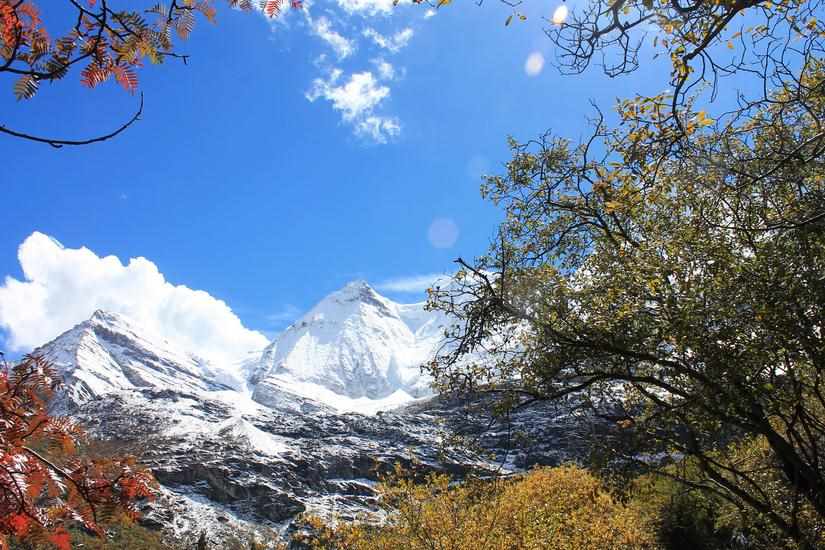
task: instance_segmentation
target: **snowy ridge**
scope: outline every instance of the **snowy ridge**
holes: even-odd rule
[[[212,367],[205,361],[193,355],[173,348],[168,342],[147,338],[126,317],[98,310],[88,319],[33,352],[52,361],[63,379],[65,387],[64,394],[69,400],[77,404],[121,390],[142,388],[173,389],[189,391],[205,391],[227,389],[233,377]]]
[[[257,357],[238,365],[216,365],[174,346],[162,337],[148,334],[125,316],[98,310],[91,317],[35,351],[55,364],[65,383],[65,395],[70,402],[80,404],[101,396],[126,390],[144,389],[169,390],[197,393],[233,390],[238,398],[252,399],[267,407],[305,412],[325,406],[339,412],[357,412],[370,415],[431,395],[428,379],[420,373],[420,366],[431,359],[442,338],[446,318],[442,313],[424,311],[424,303],[400,304],[380,295],[364,281],[354,281],[323,299],[299,320],[286,330]]]
[[[96,439],[111,441],[149,466],[162,487],[158,506],[151,506],[145,520],[169,533],[207,532],[216,543],[242,529],[271,529],[286,536],[296,515],[306,511],[333,519],[355,519],[378,510],[374,483],[413,454],[421,467],[458,474],[522,469],[536,463],[556,464],[584,454],[585,436],[575,430],[568,409],[519,410],[506,424],[491,425],[491,419],[479,414],[484,396],[473,402],[441,397],[427,398],[429,382],[418,370],[440,347],[448,317],[424,310],[423,304],[399,304],[380,295],[360,280],[328,296],[272,343],[259,358],[234,365],[214,365],[176,348],[162,338],[144,333],[125,317],[101,311],[35,351],[54,361],[64,381],[65,412],[77,419]],[[481,456],[447,443],[453,426],[469,437],[475,435],[486,452]],[[522,451],[510,437],[510,428],[534,436],[539,445],[528,447],[531,438],[524,437]]]

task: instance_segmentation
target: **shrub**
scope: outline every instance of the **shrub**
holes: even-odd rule
[[[489,481],[472,480],[453,487],[445,475],[430,475],[423,484],[402,476],[381,485],[382,500],[389,510],[388,520],[382,527],[362,523],[329,527],[316,518],[307,518],[306,524],[314,534],[300,537],[298,542],[316,550],[338,549],[355,550],[425,549],[462,550],[512,549],[535,550],[551,548],[555,550],[627,550],[656,548],[655,534],[644,522],[640,513],[616,500],[593,475],[575,465],[555,468],[541,468],[513,479]]]

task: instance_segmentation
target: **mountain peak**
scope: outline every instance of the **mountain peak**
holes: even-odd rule
[[[89,321],[95,324],[102,324],[106,325],[119,324],[127,324],[130,322],[122,315],[101,309],[96,309],[89,319]]]
[[[361,299],[373,299],[380,296],[368,283],[366,280],[358,279],[349,282],[341,289],[332,295],[341,295]]]
[[[315,319],[320,315],[324,318],[329,318],[330,315],[337,316],[342,315],[344,310],[349,311],[360,310],[364,305],[374,307],[381,311],[383,315],[392,315],[393,302],[378,293],[364,280],[358,280],[350,281],[343,287],[329,294],[323,299],[304,317],[304,321]]]
[[[97,309],[89,319],[79,324],[76,328],[84,328],[93,332],[104,331],[110,333],[116,333],[130,340],[141,341],[148,345],[156,345],[160,343],[169,344],[162,337],[149,331],[134,320],[125,315],[101,309]]]
[[[349,289],[356,290],[363,290],[365,289],[372,290],[371,286],[370,286],[366,280],[362,279],[356,279],[347,283],[343,288],[345,290]]]
[[[193,392],[228,388],[222,373],[188,353],[175,349],[167,341],[146,333],[127,317],[98,308],[88,319],[44,345],[36,349],[34,353],[44,356],[51,361],[64,381],[66,397],[72,402],[79,404],[115,391],[147,388],[184,390]]]
[[[419,305],[403,306],[379,294],[365,280],[355,280],[327,296],[298,321],[282,333],[263,353],[255,378],[257,385],[253,398],[265,404],[278,388],[308,396],[308,391],[327,396],[319,400],[330,403],[343,400],[382,400],[394,395],[420,395],[428,392],[427,381],[421,375],[419,366],[429,359],[434,345],[428,334],[418,334],[418,329],[433,317]]]

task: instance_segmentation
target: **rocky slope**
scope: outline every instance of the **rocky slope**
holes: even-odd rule
[[[600,430],[600,424],[574,418],[567,409],[547,406],[533,407],[515,414],[508,423],[493,421],[483,411],[483,402],[457,402],[434,398],[372,416],[353,413],[343,414],[305,403],[304,411],[263,407],[251,401],[241,402],[228,392],[192,394],[178,391],[145,389],[121,391],[83,404],[75,413],[97,437],[115,443],[116,448],[137,454],[164,486],[164,496],[159,504],[148,511],[147,522],[176,533],[205,529],[215,539],[242,526],[265,527],[286,534],[295,516],[304,511],[345,520],[375,509],[375,484],[398,463],[426,470],[449,472],[459,477],[472,470],[482,475],[515,471],[536,464],[557,464],[584,453],[591,430]],[[452,442],[455,433],[490,453],[480,455]]]

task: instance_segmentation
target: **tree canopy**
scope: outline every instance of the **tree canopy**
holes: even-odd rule
[[[414,480],[399,468],[394,478],[383,483],[379,489],[382,507],[389,512],[387,522],[379,527],[365,523],[345,524],[330,528],[317,518],[306,518],[311,533],[296,536],[296,541],[313,550],[385,550],[405,549],[416,550],[488,550],[508,548],[528,550],[558,549],[564,550],[651,550],[658,548],[652,523],[645,521],[638,509],[619,502],[595,476],[573,465],[554,468],[537,469],[519,478],[493,481],[472,480],[454,487],[446,475],[430,474],[423,482]]]
[[[488,391],[504,395],[510,406],[580,394],[590,403],[620,411],[619,425],[638,444],[610,458],[647,467],[688,457],[699,465],[704,479],[686,481],[763,517],[801,545],[813,545],[825,521],[825,333],[825,181],[823,177],[825,82],[817,2],[644,2],[589,3],[583,15],[551,31],[572,71],[585,69],[597,51],[618,52],[621,62],[604,66],[612,76],[635,68],[638,50],[631,46],[630,32],[649,21],[663,27],[653,40],[665,41],[673,59],[672,90],[653,96],[620,100],[613,125],[598,110],[588,138],[576,144],[551,132],[529,142],[510,141],[512,156],[503,174],[487,177],[482,193],[503,209],[505,216],[488,254],[472,261],[459,260],[460,270],[452,286],[431,291],[431,306],[453,313],[461,320],[450,332],[451,342],[428,368],[444,391]],[[733,109],[711,116],[713,105],[698,85],[715,85],[715,75],[737,71],[760,85],[742,90]],[[749,437],[765,444],[768,465],[751,469],[727,446]],[[749,46],[724,67],[709,45],[725,41],[726,32]],[[780,498],[766,488],[766,470],[786,488]],[[730,30],[734,17],[749,10],[744,19],[753,27],[743,32]]]

